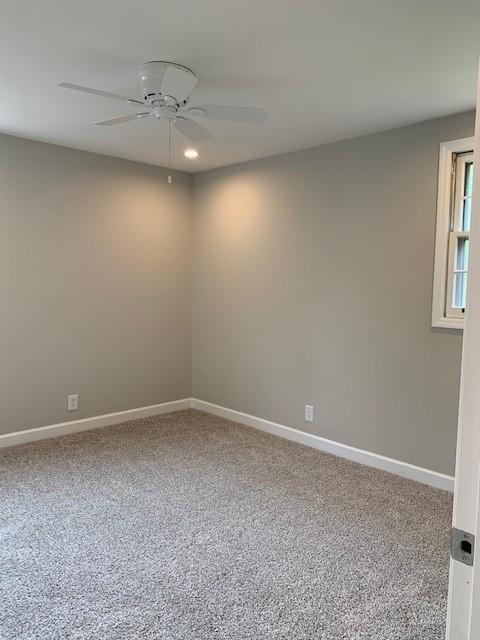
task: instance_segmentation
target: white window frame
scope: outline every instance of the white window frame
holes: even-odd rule
[[[448,274],[454,258],[450,236],[452,232],[452,225],[451,218],[452,214],[453,172],[453,162],[456,154],[473,152],[474,144],[474,138],[470,137],[442,143],[440,146],[438,188],[434,274],[432,308],[432,327],[463,330],[464,324],[463,313],[457,317],[451,317],[454,313],[451,308],[451,304],[447,303],[448,297],[451,293],[451,285]]]

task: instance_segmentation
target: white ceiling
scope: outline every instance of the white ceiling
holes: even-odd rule
[[[205,122],[215,137],[198,145],[200,158],[190,162],[181,155],[188,144],[181,134],[176,135],[174,165],[179,169],[197,171],[308,147],[470,109],[474,106],[476,70],[480,53],[480,2],[476,0],[183,0],[2,0],[0,27],[0,130],[7,133],[159,165],[167,165],[167,123],[148,119],[111,127],[92,127],[91,121],[136,111],[120,102],[57,88],[58,82],[67,81],[139,97],[138,68],[145,61],[158,59],[175,61],[193,68],[200,80],[190,102],[260,106],[269,110],[269,121],[263,125]]]

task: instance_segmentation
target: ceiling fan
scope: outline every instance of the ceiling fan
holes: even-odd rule
[[[111,118],[94,122],[95,125],[110,126],[144,118],[155,118],[169,121],[169,151],[171,155],[171,129],[172,125],[192,142],[200,142],[211,137],[211,133],[202,125],[192,118],[218,120],[233,122],[258,123],[266,122],[267,112],[262,108],[239,106],[205,105],[189,106],[190,96],[198,81],[196,76],[192,70],[177,63],[162,61],[151,61],[143,64],[140,71],[141,99],[121,95],[62,81],[58,86],[69,89],[123,101],[131,105],[138,105],[144,107],[141,112]]]

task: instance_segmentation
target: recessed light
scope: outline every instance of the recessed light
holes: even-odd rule
[[[194,159],[198,157],[198,151],[195,149],[186,149],[184,153],[185,157],[186,157],[190,159]]]

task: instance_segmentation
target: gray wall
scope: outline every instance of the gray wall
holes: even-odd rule
[[[440,141],[473,135],[472,112],[362,138],[195,175],[193,204],[191,177],[179,173],[175,184],[168,187],[164,169],[0,135],[0,433],[8,432],[186,397],[192,393],[192,312],[191,214],[194,210],[193,393],[196,397],[439,471],[453,473],[461,347],[461,334],[430,328],[438,149]],[[66,412],[67,393],[80,393],[80,411]],[[315,422],[311,426],[303,421],[304,403],[315,404]]]
[[[430,329],[439,142],[474,135],[472,112],[331,145],[199,174],[194,178],[194,273],[193,394],[198,398],[308,431],[334,440],[447,473],[453,474],[462,334]],[[303,421],[304,403],[315,405],[315,420],[312,426]]]
[[[0,138],[0,432],[9,432],[181,398],[191,395],[191,176],[178,173],[176,185],[167,186],[165,171],[158,168],[6,136]],[[66,412],[67,393],[80,393],[80,411]]]

